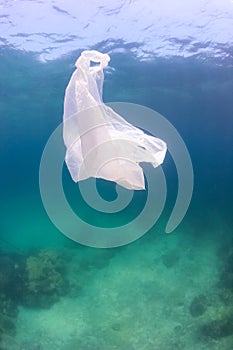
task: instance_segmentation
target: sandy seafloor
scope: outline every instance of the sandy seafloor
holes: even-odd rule
[[[68,241],[64,242],[64,247],[46,249],[59,255],[66,266],[66,273],[69,284],[69,291],[67,295],[60,297],[59,301],[45,309],[33,309],[20,306],[16,324],[16,332],[14,336],[5,336],[3,349],[40,350],[109,349],[137,350],[142,349],[194,349],[232,349],[233,335],[216,337],[207,336],[203,327],[213,320],[221,320],[232,312],[232,305],[226,304],[223,297],[225,290],[219,283],[219,276],[224,267],[224,256],[232,242],[227,225],[215,218],[210,227],[201,227],[201,235],[187,222],[173,234],[166,235],[159,225],[143,238],[132,244],[121,248],[111,249],[97,249],[72,246]],[[200,315],[191,315],[191,305],[197,297],[204,298],[204,312]],[[223,241],[217,244],[220,235]]]
[[[60,253],[71,257],[69,264],[69,276],[74,295],[70,297],[64,297],[48,310],[31,310],[20,308],[17,324],[17,335],[13,343],[20,344],[20,349],[84,349],[232,349],[232,336],[218,340],[206,338],[201,331],[202,325],[209,320],[220,317],[227,311],[219,296],[221,289],[215,288],[218,281],[219,262],[217,256],[218,247],[213,243],[213,239],[207,238],[204,234],[201,240],[190,242],[190,232],[187,228],[183,234],[178,232],[172,237],[164,237],[160,234],[154,238],[143,244],[143,251],[138,243],[123,249],[120,255],[116,253],[112,258],[109,252],[94,252],[88,257],[71,250],[65,250]],[[202,315],[194,318],[190,313],[190,305],[193,299],[201,293],[207,297],[207,311]],[[171,254],[176,256],[174,264],[170,267],[166,267],[163,262],[166,256]],[[80,269],[80,260],[85,260],[87,264],[84,269]],[[211,234],[212,238],[222,229],[217,230]],[[100,260],[102,266],[98,267],[98,260]]]

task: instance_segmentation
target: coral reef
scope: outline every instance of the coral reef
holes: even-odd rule
[[[208,304],[208,302],[206,296],[202,295],[198,295],[200,296],[196,296],[192,301],[189,308],[190,314],[194,317],[196,317],[204,314],[207,308]]]
[[[0,295],[0,315],[5,315],[11,317],[16,317],[18,312],[17,307],[17,302],[8,297],[7,295],[1,292]]]
[[[6,334],[10,335],[14,335],[15,331],[15,325],[12,319],[6,316],[2,315],[0,315],[0,334],[6,333]]]
[[[0,257],[0,313],[10,316],[17,316],[17,304],[23,304],[32,307],[47,307],[58,300],[58,298],[66,292],[68,284],[64,276],[65,272],[63,267],[63,263],[58,253],[54,251],[42,250],[37,253],[29,256],[22,256],[15,254],[5,254]]]
[[[29,307],[48,307],[58,300],[60,296],[66,293],[68,286],[65,275],[65,271],[63,267],[63,262],[56,251],[42,250],[28,256],[20,254],[10,253],[4,253],[0,254],[0,350],[1,350],[5,339],[13,336],[15,331],[15,321],[18,311],[18,305],[25,305]]]
[[[18,304],[23,294],[24,287],[24,283],[23,274],[25,270],[24,259],[20,254],[12,253],[2,253],[0,256],[0,349],[3,338],[13,336],[15,332],[15,320],[14,320],[18,313]]]
[[[24,291],[25,267],[25,257],[19,254],[13,253],[6,254],[0,255],[0,294],[5,294],[9,298],[13,300],[19,300],[22,295]]]
[[[220,307],[216,305],[215,307],[216,309],[216,317],[206,321],[200,328],[201,334],[212,339],[216,340],[233,335],[233,249],[231,243],[230,245],[222,247],[220,257],[222,260],[222,266],[219,277],[219,282],[217,283],[218,293],[218,298],[220,302]]]
[[[52,304],[58,300],[61,295],[65,294],[68,285],[66,280],[63,274],[64,270],[62,260],[56,252],[52,251],[48,251],[44,250],[46,251],[41,251],[36,255],[28,257],[26,261],[26,273],[27,277],[26,284],[26,292],[23,301],[25,305],[32,307],[48,307]]]
[[[179,260],[179,256],[176,251],[172,251],[167,253],[162,256],[162,261],[164,265],[168,268],[170,268],[174,266]]]
[[[220,275],[220,281],[219,285],[229,290],[233,293],[233,248],[230,248],[226,256],[221,274]]]
[[[214,320],[207,323],[202,326],[202,333],[206,336],[210,337],[214,339],[220,339],[220,338],[228,336],[233,335],[233,314],[230,314],[225,317],[218,320]]]

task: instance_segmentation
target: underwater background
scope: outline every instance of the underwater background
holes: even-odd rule
[[[183,14],[180,9],[184,3],[177,1],[177,12],[168,9],[171,2],[166,0],[161,8],[161,19],[154,1],[123,1],[86,3],[82,17],[76,2],[64,2],[0,1],[0,143],[1,180],[0,263],[0,350],[114,350],[199,349],[233,350],[233,215],[232,210],[233,188],[233,86],[232,25],[228,20],[233,18],[233,2],[213,2],[216,7],[200,0],[190,10],[186,6]],[[108,249],[99,249],[83,246],[67,238],[51,222],[43,206],[39,186],[39,170],[42,153],[49,137],[62,120],[65,89],[75,68],[75,62],[83,49],[94,49],[111,55],[110,68],[105,71],[104,102],[129,102],[148,107],[160,113],[177,129],[189,150],[194,172],[194,188],[192,200],[186,215],[178,227],[170,234],[165,234],[165,228],[176,199],[178,183],[175,165],[168,152],[162,166],[167,182],[166,206],[158,221],[144,236],[129,245]],[[76,214],[92,225],[113,228],[129,222],[140,213],[146,200],[147,191],[137,191],[128,208],[117,214],[105,214],[97,212],[86,204],[64,164],[63,171],[63,186],[69,202]],[[99,195],[108,202],[116,198],[115,186],[105,181],[98,181]],[[196,23],[186,27],[189,19],[199,12],[203,15],[195,27],[202,26],[200,32],[192,31]],[[109,32],[101,25],[109,25]],[[208,22],[208,14],[214,23]],[[64,33],[57,32],[61,26]]]

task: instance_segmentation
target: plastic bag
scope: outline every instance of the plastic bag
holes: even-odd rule
[[[135,190],[145,189],[145,184],[143,171],[139,164],[141,162],[149,162],[155,167],[159,166],[163,161],[166,153],[166,143],[159,139],[146,134],[126,121],[109,107],[104,104],[102,100],[102,93],[104,77],[103,69],[108,65],[110,58],[107,54],[103,54],[97,51],[92,50],[83,52],[76,62],[76,69],[71,78],[66,90],[64,104],[63,127],[63,137],[67,149],[65,160],[72,178],[76,182],[92,177],[97,178],[101,178],[112,181],[128,189]],[[95,62],[94,66],[90,63]]]

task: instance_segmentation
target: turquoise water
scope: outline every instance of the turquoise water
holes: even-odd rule
[[[136,103],[156,110],[168,119],[179,132],[186,144],[193,163],[195,182],[192,201],[185,218],[175,231],[169,235],[165,233],[166,224],[175,201],[177,190],[177,176],[171,156],[167,154],[163,167],[167,182],[168,192],[165,210],[155,225],[140,239],[126,246],[110,249],[97,249],[83,246],[68,239],[51,222],[43,206],[39,189],[39,166],[42,153],[49,136],[62,120],[64,92],[74,68],[74,63],[80,52],[46,63],[39,62],[35,55],[15,50],[2,49],[0,55],[1,173],[0,275],[0,349],[43,350],[61,349],[100,350],[201,349],[233,349],[233,248],[232,223],[233,163],[232,138],[233,132],[232,67],[228,65],[218,65],[210,61],[202,62],[197,59],[158,59],[142,62],[127,54],[111,54],[111,65],[116,70],[106,74],[104,89],[104,100]],[[135,218],[142,209],[146,200],[147,191],[136,192],[127,210],[115,215],[99,213],[85,205],[65,166],[63,172],[63,185],[68,199],[76,214],[96,226],[115,227],[122,225]],[[108,202],[116,198],[115,186],[101,180],[98,185],[100,195]]]

